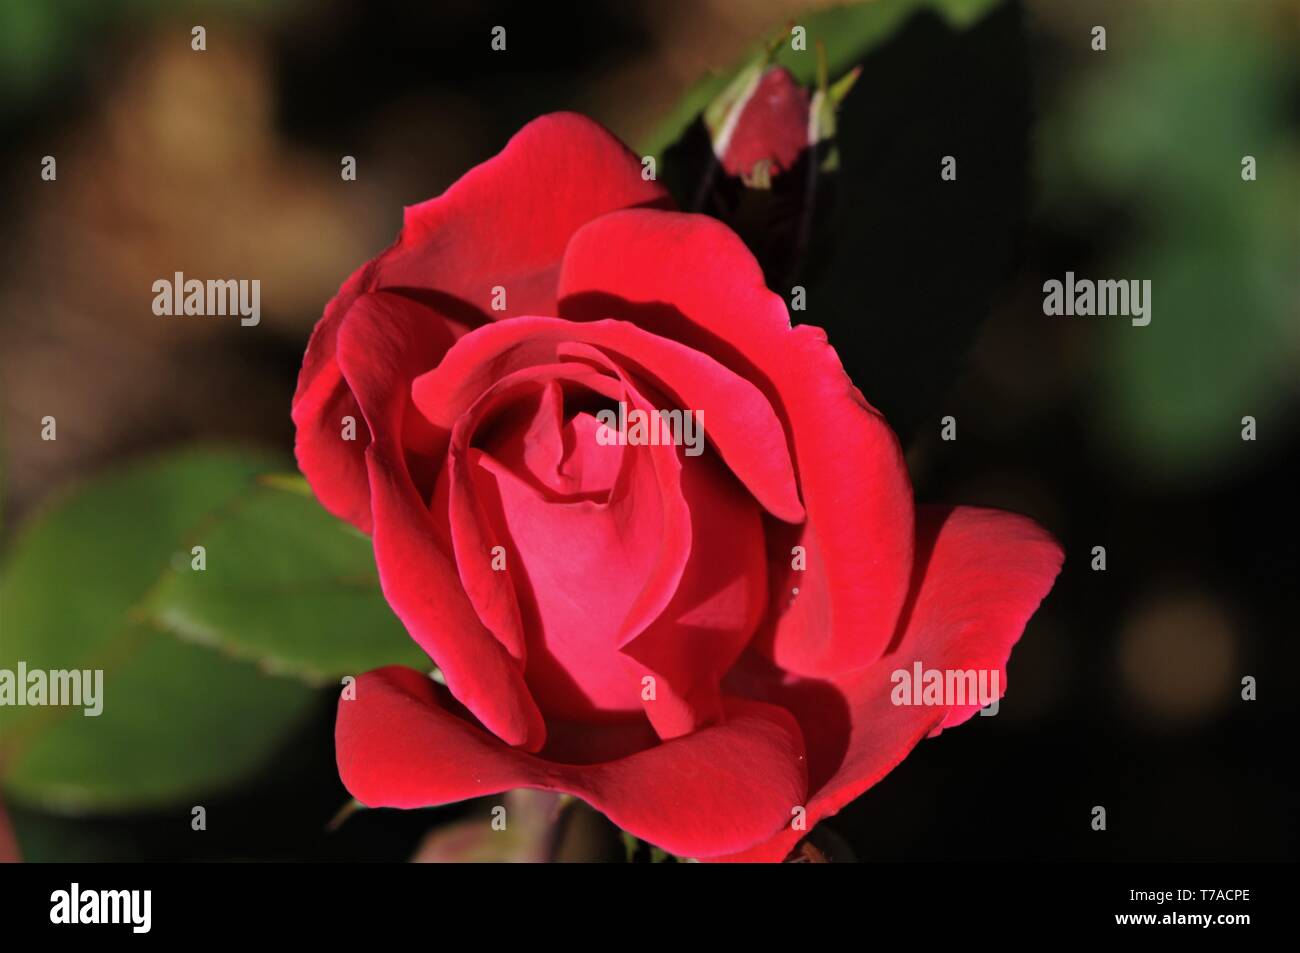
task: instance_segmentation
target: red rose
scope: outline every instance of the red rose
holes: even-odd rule
[[[394,666],[360,676],[354,700],[340,701],[335,741],[342,782],[365,805],[416,808],[524,787],[574,793],[626,830],[681,856],[780,860],[807,829],[873,785],[922,738],[968,719],[978,706],[893,705],[891,674],[920,662],[928,669],[991,669],[1002,675],[1011,647],[1055,578],[1063,555],[1049,535],[1026,518],[985,509],[915,506],[898,440],[851,382],[820,328],[794,326],[743,243],[716,219],[673,212],[664,190],[641,177],[641,162],[592,121],[567,113],[539,118],[440,197],[408,209],[398,242],[352,275],[328,306],[308,346],[293,407],[298,461],[324,506],[371,535],[385,598],[440,669],[446,689],[422,673]],[[622,403],[625,409],[702,411],[706,441],[699,456],[673,445],[618,446],[596,417]],[[345,416],[356,417],[358,440],[341,439]]]

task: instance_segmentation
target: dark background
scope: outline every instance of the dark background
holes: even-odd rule
[[[825,326],[855,381],[905,438],[918,501],[996,505],[1035,516],[1066,546],[1065,570],[1012,656],[1002,711],[928,741],[830,824],[860,859],[1295,859],[1294,720],[1297,692],[1297,272],[1300,219],[1296,10],[1283,3],[1066,3],[1008,1],[967,31],[920,10],[871,55],[842,115],[840,173],[809,259],[794,272],[809,288],[808,322]],[[2,21],[0,309],[6,532],[52,489],[144,452],[201,439],[290,448],[288,405],[308,331],[341,279],[397,233],[402,206],[438,193],[536,114],[565,107],[593,114],[637,149],[692,81],[794,21],[806,3],[430,4],[343,2],[199,5],[18,2]],[[230,795],[205,801],[214,820],[204,837],[175,836],[189,812],[70,819],[33,805],[8,805],[25,855],[33,859],[407,859],[425,833],[465,809],[360,813],[325,831],[346,797],[333,765],[332,700],[322,696],[319,715],[275,765]],[[264,334],[150,321],[143,287],[173,271],[261,276]],[[1042,282],[1072,269],[1080,276],[1153,279],[1153,324],[1135,329],[1123,318],[1045,318]],[[47,152],[60,155],[58,188],[41,188],[31,172]],[[30,419],[58,414],[58,446],[38,444]],[[508,25],[509,54],[492,54],[487,38],[494,24]],[[958,182],[937,181],[942,154],[958,155]],[[208,27],[208,53],[190,53],[192,24]],[[358,157],[358,182],[338,180],[342,154]],[[1242,155],[1259,157],[1259,182],[1241,182]],[[939,441],[939,418],[956,416],[958,440]],[[1107,52],[1089,49],[1092,25],[1108,27]],[[1245,414],[1258,419],[1258,440],[1239,439]],[[1089,569],[1094,545],[1107,547],[1107,571]],[[1106,806],[1108,830],[1090,829],[1092,806]],[[1240,699],[1243,676],[1258,679],[1258,701]]]

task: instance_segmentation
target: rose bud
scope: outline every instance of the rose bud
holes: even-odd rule
[[[837,113],[861,71],[856,67],[834,83],[829,83],[824,49],[819,43],[816,87],[802,87],[786,68],[771,66],[765,55],[746,68],[706,107],[699,127],[707,160],[701,163],[697,146],[679,148],[671,160],[688,170],[680,177],[689,183],[695,209],[706,210],[732,227],[756,255],[769,282],[777,286],[796,284],[805,264],[810,236],[834,205],[838,160],[835,143]]]
[[[719,99],[717,107],[706,112],[705,120],[710,130],[715,155],[728,175],[741,177],[751,187],[768,188],[772,177],[792,168],[809,144],[810,93],[783,67],[745,70]]]

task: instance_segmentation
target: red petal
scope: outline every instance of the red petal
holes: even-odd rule
[[[456,548],[464,579],[466,559],[474,560],[471,528],[465,512],[457,521],[457,502],[468,497],[492,511],[491,525],[510,546],[511,577],[529,618],[528,681],[547,715],[572,720],[594,719],[606,714],[640,710],[640,670],[618,650],[662,613],[677,589],[691,550],[691,516],[681,493],[681,464],[672,446],[637,447],[624,454],[622,471],[606,502],[587,500],[558,503],[483,454],[471,469],[461,448],[468,441],[463,427],[485,400],[457,421],[452,447],[452,524],[461,526]],[[540,365],[512,372],[486,393],[488,398],[537,372],[554,366]],[[649,406],[624,381],[620,388],[631,404]],[[594,369],[573,361],[566,373],[595,375]],[[479,479],[456,478],[459,471],[472,471]],[[618,379],[606,377],[604,381],[619,387]]]
[[[371,807],[414,808],[444,804],[521,787],[571,793],[592,805],[622,829],[680,856],[703,857],[736,852],[772,836],[790,818],[792,807],[802,801],[807,790],[802,740],[798,726],[786,711],[760,703],[732,700],[725,722],[610,762],[582,765],[557,763],[508,747],[456,713],[456,704],[431,680],[410,669],[390,666],[359,677],[354,699],[340,701],[336,729],[336,749],[341,780],[356,799]]]
[[[418,378],[413,388],[413,399],[427,418],[436,425],[449,426],[499,376],[529,365],[554,361],[568,343],[586,343],[618,356],[618,365],[658,388],[681,409],[703,411],[704,434],[759,502],[780,519],[796,523],[803,518],[787,444],[779,421],[765,396],[750,383],[708,356],[672,340],[651,334],[619,320],[576,323],[553,318],[527,317],[480,328],[460,339],[437,368]]]
[[[1005,666],[1011,650],[1059,572],[1063,556],[1060,546],[1035,522],[1014,514],[980,508],[923,506],[918,509],[916,584],[900,626],[898,647],[865,671],[830,682],[767,679],[739,673],[731,687],[789,708],[805,729],[809,744],[811,798],[806,828],[835,813],[882,778],[927,734],[968,719],[979,706],[894,705],[895,671],[912,671],[914,664],[941,671],[997,668],[1005,688]],[[807,831],[786,830],[768,843],[731,859],[780,861]]]
[[[509,530],[498,520],[490,520],[483,508],[497,497],[491,478],[478,464],[478,457],[493,458],[470,447],[482,422],[500,411],[511,412],[510,404],[534,398],[548,386],[562,379],[596,388],[607,387],[610,398],[618,396],[617,383],[591,369],[576,365],[538,365],[506,376],[483,393],[473,406],[454,423],[444,473],[447,479],[435,490],[434,507],[438,515],[445,512],[461,581],[481,620],[520,662],[526,659],[525,638],[514,583],[519,571],[518,559],[509,558],[503,571],[493,566],[493,548],[511,543]],[[479,486],[490,492],[479,494]]]
[[[761,514],[754,499],[742,489],[735,477],[712,453],[689,458],[680,449],[673,457],[673,481],[661,489],[679,499],[683,537],[688,544],[678,560],[660,562],[677,568],[670,587],[659,586],[660,598],[651,604],[654,615],[644,614],[645,623],[628,624],[621,642],[623,653],[644,666],[636,672],[640,679],[651,673],[655,679],[653,698],[642,694],[645,711],[661,739],[683,736],[722,716],[720,682],[751,638],[764,610],[766,582]],[[597,349],[585,344],[568,344],[563,351],[609,369],[622,380],[630,403],[643,412],[666,406],[662,399],[649,400],[619,366]],[[654,593],[653,575],[646,589]]]
[[[1001,696],[1007,685],[1006,664],[1030,617],[1049,591],[1063,563],[1064,552],[1055,539],[1034,521],[1019,515],[986,508],[918,506],[917,572],[921,579],[903,611],[895,656],[918,658],[930,668],[997,669]],[[980,704],[952,707],[940,728],[957,726],[974,715]]]
[[[681,491],[689,506],[691,552],[671,602],[647,629],[625,645],[622,651],[656,675],[656,698],[644,701],[645,710],[661,739],[681,736],[720,716],[720,682],[755,632],[766,603],[767,566],[764,558],[762,513],[726,469],[710,454],[683,462]]]
[[[369,434],[355,399],[343,380],[335,355],[338,327],[367,282],[371,266],[369,262],[349,278],[327,305],[323,317],[313,330],[298,380],[291,414],[295,425],[295,455],[300,469],[309,481],[318,500],[332,514],[351,523],[363,532],[370,533],[371,517],[364,454],[369,442]],[[353,442],[342,439],[345,416],[355,420],[356,438]]]
[[[913,541],[913,508],[910,484],[896,436],[852,384],[821,329],[806,325],[791,329],[784,301],[766,289],[760,267],[737,236],[713,218],[650,210],[613,212],[577,231],[566,253],[560,280],[560,314],[574,320],[621,319],[704,352],[761,389],[782,419],[794,456],[807,520],[802,528],[775,527],[771,569],[773,629],[765,635],[766,651],[785,669],[818,677],[870,665],[887,647],[907,591]],[[807,571],[791,570],[792,546],[803,545],[808,555]]]
[[[607,211],[645,205],[667,206],[671,201],[658,183],[642,179],[640,161],[597,123],[576,114],[561,113],[539,117],[519,131],[498,155],[473,169],[441,195],[405,210],[403,231],[393,245],[353,274],[329,303],[310,340],[293,401],[293,417],[297,430],[295,448],[300,467],[326,509],[368,533],[370,510],[363,456],[368,437],[359,425],[357,442],[340,440],[341,416],[357,414],[357,407],[340,373],[335,356],[338,328],[358,295],[380,289],[400,290],[427,303],[460,326],[473,327],[488,320],[523,313],[555,313],[557,267],[568,240],[577,228]],[[506,288],[506,310],[491,311],[494,285]]]
[[[656,448],[656,455],[624,454],[626,476],[606,501],[560,500],[470,444],[477,427],[501,408],[538,392],[549,381],[567,380],[616,399],[623,394],[619,382],[582,363],[535,365],[507,374],[485,392],[454,425],[448,461],[447,504],[459,575],[481,619],[518,659],[527,659],[527,680],[546,715],[571,719],[595,718],[604,713],[639,711],[637,680],[618,650],[620,629],[645,599],[662,588],[664,605],[674,589],[689,550],[689,524],[677,485],[678,463],[670,448]],[[504,545],[508,554],[505,572],[491,567],[492,546]],[[528,623],[521,622],[521,605]]]
[[[672,201],[659,183],[642,179],[640,159],[601,126],[583,115],[556,113],[540,117],[523,127],[497,156],[469,171],[442,195],[406,209],[402,234],[381,270],[380,287],[428,288],[456,298],[494,319],[526,314],[555,314],[559,264],[568,241],[577,229],[606,212],[639,206],[668,206]],[[505,287],[507,309],[498,312],[491,309],[494,286]]]
[[[409,405],[409,382],[415,373],[433,363],[451,335],[444,327],[442,341],[432,332],[440,326],[423,307],[403,297],[383,292],[358,298],[339,333],[338,358],[350,389],[356,394],[374,438],[366,452],[374,522],[373,541],[384,597],[412,636],[438,663],[452,692],[487,727],[509,743],[536,750],[544,740],[545,728],[515,660],[480,622],[462,589],[457,571],[431,515],[410,474],[399,440]]]
[[[556,369],[556,379],[549,380],[536,396],[511,409],[503,421],[494,425],[481,447],[510,471],[526,476],[538,487],[546,490],[558,500],[579,498],[598,499],[607,498],[622,464],[622,448],[601,445],[598,441],[599,423],[590,412],[565,413],[566,401],[581,399],[585,390],[578,381],[568,380],[562,371],[578,369],[595,376],[599,373],[571,362]],[[614,379],[606,377],[607,381],[621,394],[621,388]]]

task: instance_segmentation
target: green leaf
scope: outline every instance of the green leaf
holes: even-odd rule
[[[0,669],[16,671],[21,660],[29,670],[102,670],[101,714],[89,716],[76,706],[0,706],[0,772],[5,790],[16,799],[49,809],[113,811],[162,806],[235,783],[269,759],[317,700],[317,694],[297,682],[270,677],[250,665],[181,641],[153,626],[142,608],[152,590],[189,561],[188,543],[214,515],[237,502],[268,464],[256,458],[215,451],[186,451],[135,465],[62,498],[30,521],[17,540],[0,581]]]
[[[205,546],[206,570],[185,569],[169,575],[153,594],[147,609],[159,624],[187,640],[218,647],[236,657],[256,659],[263,669],[320,684],[389,664],[402,664],[428,671],[433,664],[407,634],[382,597],[370,540],[324,510],[314,498],[302,495],[302,488],[280,475],[268,475],[249,487],[236,504],[217,515],[193,541]]]

